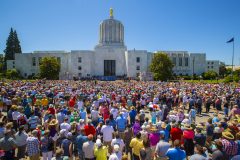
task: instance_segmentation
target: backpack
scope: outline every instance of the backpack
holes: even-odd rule
[[[21,125],[25,125],[27,122],[24,115],[21,115],[19,119],[18,118],[18,123],[21,127]]]

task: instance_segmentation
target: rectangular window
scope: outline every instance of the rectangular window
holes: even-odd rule
[[[15,68],[15,65],[13,65],[13,68]]]
[[[36,57],[32,57],[32,65],[35,66],[36,66]]]
[[[140,66],[138,66],[137,65],[136,70],[140,70]]]
[[[15,64],[15,61],[13,61],[12,64]]]
[[[214,63],[215,62],[210,63],[213,65]]]
[[[179,57],[179,66],[182,66],[182,57]]]
[[[210,67],[213,68],[213,66]]]
[[[82,70],[82,67],[80,66],[78,66],[78,70]]]
[[[80,57],[78,57],[78,62],[81,63],[82,62],[82,58]]]
[[[78,73],[78,76],[81,77],[82,75],[82,73]]]
[[[38,60],[40,66],[42,62],[42,57],[39,57]]]
[[[136,62],[139,63],[140,63],[140,57],[136,57]]]
[[[189,62],[188,64],[188,57],[185,57],[185,66],[188,66]]]
[[[208,68],[210,68],[209,65]]]
[[[176,57],[173,57],[172,60],[175,67],[176,65]]]

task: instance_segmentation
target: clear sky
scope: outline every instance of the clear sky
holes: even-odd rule
[[[206,53],[209,60],[218,59],[231,65],[232,49],[232,45],[225,42],[235,36],[235,64],[240,65],[240,0],[0,0],[0,53],[2,53],[6,46],[6,41],[11,27],[17,30],[21,44],[23,52],[31,52],[37,50],[93,50],[98,41],[99,31],[99,25],[101,21],[109,17],[109,9],[111,6],[114,10],[114,17],[122,22],[125,27],[125,43],[128,49],[144,49],[149,51],[164,50],[181,50],[199,53]]]

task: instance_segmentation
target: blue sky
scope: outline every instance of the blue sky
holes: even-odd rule
[[[225,42],[233,36],[235,37],[235,64],[240,65],[240,0],[0,0],[0,53],[2,53],[6,46],[6,41],[11,27],[17,30],[20,39],[23,52],[31,52],[37,50],[64,50],[68,51],[73,50],[92,50],[98,42],[99,31],[99,25],[101,21],[109,17],[109,9],[111,6],[114,10],[114,17],[122,22],[125,27],[125,43],[128,49],[144,49],[149,51],[164,50],[185,50],[191,52],[203,52],[207,54],[207,59],[218,59],[230,64],[232,53],[232,45]]]

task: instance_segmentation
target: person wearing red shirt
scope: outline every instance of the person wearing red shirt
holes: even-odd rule
[[[172,126],[170,133],[172,142],[175,142],[173,141],[177,140],[181,141],[183,134],[182,130],[178,127],[178,124],[174,123]]]
[[[94,136],[95,136],[96,132],[96,131],[95,127],[91,124],[93,122],[90,120],[88,120],[88,124],[84,126],[85,134],[87,136],[91,134]]]
[[[55,110],[52,104],[50,104],[48,110],[51,115],[55,115]]]

